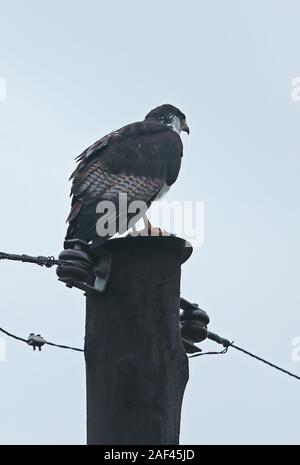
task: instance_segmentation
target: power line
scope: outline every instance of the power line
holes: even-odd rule
[[[272,363],[244,349],[237,346],[233,343],[229,343],[229,341],[222,338],[219,339],[226,342],[223,350],[218,352],[207,352],[199,353],[189,356],[188,359],[193,358],[205,355],[219,355],[226,354],[229,348],[233,348],[273,368],[294,378],[300,381],[300,376],[299,376]],[[27,340],[23,338],[15,335],[7,331],[0,327],[0,331],[9,337],[18,340],[32,346],[33,346],[34,350],[37,346],[40,350],[41,345],[47,345],[58,348],[71,350],[79,352],[84,352],[84,350],[79,348],[74,347],[65,345],[57,344],[45,340],[39,335],[31,334]]]
[[[244,349],[237,346],[233,343],[211,332],[207,331],[207,338],[212,340],[219,344],[223,345],[224,349],[218,352],[202,352],[189,356],[189,358],[193,358],[205,355],[213,355],[226,354],[229,348],[231,347],[271,367],[300,381],[300,376],[299,376],[272,363]],[[0,252],[0,260],[11,260],[32,263],[50,268],[56,265],[60,266],[64,264],[64,260],[57,259],[52,256],[39,256],[35,257],[24,254],[20,255]],[[10,337],[32,346],[35,350],[37,346],[41,350],[42,345],[47,345],[63,349],[67,349],[79,352],[84,352],[83,349],[73,347],[65,345],[56,344],[45,340],[39,335],[30,334],[28,339],[21,338],[7,331],[0,327],[0,331]],[[198,304],[192,304],[188,301],[182,298],[180,300],[181,304],[181,308],[189,310],[193,309],[202,312],[203,314],[200,319],[207,313],[198,308]],[[209,323],[209,317],[208,320],[205,324]]]
[[[0,326],[0,331],[10,337],[23,342],[27,343],[28,341],[25,339],[17,336],[11,333],[10,333],[2,328]]]
[[[69,346],[57,344],[46,341],[45,344],[49,345],[50,346],[56,347],[64,349],[67,349],[79,352],[84,352],[84,350],[82,349]]]
[[[272,363],[246,350],[237,346],[233,343],[229,343],[229,341],[222,339],[224,338],[220,338],[223,342],[218,342],[225,346],[225,349],[219,352],[210,352],[198,353],[190,356],[189,358],[194,358],[203,355],[217,355],[226,354],[228,350],[230,347],[235,349],[261,362],[279,371],[299,380],[300,380],[300,376],[299,376]],[[224,342],[225,340],[227,342],[225,344]]]
[[[33,347],[34,351],[37,346],[41,351],[41,347],[44,345],[48,345],[54,347],[65,349],[67,349],[79,352],[84,352],[84,350],[79,348],[74,347],[65,345],[57,344],[47,341],[39,335],[36,335],[32,333],[29,335],[28,339],[25,339],[21,337],[15,335],[5,330],[1,327],[0,328],[0,332],[1,332],[10,337],[25,343]]]
[[[0,252],[0,260],[5,260],[20,261],[24,263],[31,263],[35,264],[49,268],[53,267],[55,265],[59,265],[64,264],[62,260],[55,259],[55,257],[53,256],[36,256],[38,257],[31,256],[24,254],[19,255],[17,254],[12,254],[4,252]]]
[[[189,358],[193,358],[205,355],[222,355],[227,353],[228,351],[229,345],[227,348],[226,346],[223,350],[219,351],[213,351],[197,353],[188,357]]]
[[[300,380],[300,376],[297,375],[278,366],[262,358],[257,356],[250,352],[233,344],[232,344],[229,346],[255,359],[273,368],[286,374],[299,380]]]

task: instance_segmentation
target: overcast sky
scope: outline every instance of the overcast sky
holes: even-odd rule
[[[69,175],[74,167],[74,157],[99,137],[123,125],[143,118],[150,109],[167,102],[176,105],[186,114],[191,131],[189,138],[184,136],[184,160],[179,180],[167,196],[169,200],[205,201],[205,241],[183,267],[182,294],[208,311],[211,319],[210,329],[246,348],[300,374],[300,364],[291,358],[292,340],[300,335],[299,289],[300,233],[299,194],[299,131],[300,101],[292,98],[292,79],[300,75],[299,42],[300,3],[296,0],[266,0],[136,1],[50,0],[5,1],[0,0],[0,77],[6,82],[6,102],[0,94],[1,212],[1,233],[0,250],[19,253],[57,255],[61,251],[69,205]],[[181,442],[185,444],[222,444],[299,443],[299,383],[231,349],[227,355],[194,359],[190,363],[190,379],[183,404]],[[6,341],[6,361],[0,361],[0,444],[85,444],[85,377],[83,356],[79,353],[47,347],[40,354],[11,339]],[[24,264],[1,262],[0,326],[26,338],[30,332],[39,332],[50,341],[83,347],[84,331],[84,298],[80,291],[69,290],[56,280],[55,271]],[[215,345],[205,342],[202,349],[219,349]]]

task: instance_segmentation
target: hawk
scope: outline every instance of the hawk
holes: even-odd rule
[[[139,217],[132,214],[128,214],[129,219],[134,218],[137,222],[153,201],[159,199],[177,179],[180,169],[183,152],[183,147],[180,135],[181,130],[190,134],[185,115],[177,108],[169,104],[165,104],[154,109],[147,114],[144,120],[130,124],[110,133],[97,141],[77,157],[78,166],[69,178],[73,180],[71,192],[72,206],[68,219],[69,225],[66,236],[65,248],[71,239],[79,239],[97,247],[103,243],[121,229],[119,200],[121,195],[126,194],[127,203],[138,201],[145,203],[145,209]],[[97,227],[98,218],[104,218],[104,212],[99,214],[99,204],[107,205],[109,201],[115,208],[105,218],[107,228],[105,233],[101,235]],[[116,231],[110,233],[111,224],[117,224]],[[148,221],[147,227],[150,232],[152,227]]]

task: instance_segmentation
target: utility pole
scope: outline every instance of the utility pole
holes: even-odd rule
[[[112,268],[106,291],[102,294],[98,293],[87,293],[86,302],[86,324],[85,347],[87,393],[87,444],[124,445],[175,445],[179,443],[180,422],[182,401],[188,377],[188,361],[181,341],[179,313],[181,265],[188,259],[192,252],[184,240],[173,236],[160,237],[128,237],[108,241],[104,249],[112,254]]]

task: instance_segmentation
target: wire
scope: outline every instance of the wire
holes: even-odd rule
[[[189,359],[205,355],[222,355],[227,353],[229,348],[231,347],[259,361],[273,368],[294,378],[300,381],[300,376],[297,375],[274,364],[246,350],[237,346],[232,342],[227,344],[225,348],[221,351],[217,352],[212,351],[210,352],[197,353],[188,357]],[[84,352],[84,350],[82,349],[70,346],[57,344],[44,340],[43,339],[43,344],[58,348],[71,350],[79,352]],[[20,341],[30,345],[29,340],[23,338],[15,335],[7,331],[0,327],[0,331],[9,337]]]
[[[31,263],[35,264],[49,268],[53,267],[55,265],[60,265],[64,263],[64,261],[62,260],[57,259],[56,260],[54,256],[36,256],[38,257],[31,256],[24,254],[20,255],[16,254],[12,254],[4,252],[0,252],[0,260],[5,260],[20,261],[24,263]]]
[[[13,334],[12,334],[0,327],[0,331],[8,336],[17,340],[19,340],[23,342],[27,343],[27,340],[23,338],[17,336]]]
[[[45,340],[45,344],[55,347],[61,348],[64,349],[69,349],[71,350],[80,352],[84,352],[84,350],[82,349],[77,348],[69,346],[63,345],[61,345],[53,343],[46,341]]]
[[[219,352],[210,352],[198,353],[190,356],[187,358],[192,358],[197,357],[203,355],[218,355],[227,353],[228,349],[231,347],[257,360],[273,368],[294,378],[298,380],[300,380],[300,376],[299,376],[272,363],[246,350],[237,346],[233,343],[228,343],[230,342],[221,338],[219,338],[226,342],[226,344],[225,349]]]
[[[262,358],[257,356],[246,350],[239,347],[234,344],[232,344],[228,347],[231,347],[255,359],[273,368],[286,374],[299,380],[300,380],[300,376],[297,375],[278,366]]]
[[[228,350],[229,346],[227,348],[226,346],[223,350],[219,351],[214,351],[198,353],[190,356],[187,358],[193,358],[205,355],[219,355],[226,354]]]
[[[67,349],[79,352],[84,352],[84,350],[82,349],[77,348],[65,345],[56,344],[45,340],[44,339],[43,344],[45,344],[51,346],[60,348],[65,349]],[[11,333],[7,331],[0,327],[0,331],[10,337],[23,342],[27,344],[31,345],[33,344],[29,344],[29,340],[22,338]]]
[[[224,339],[213,333],[207,332],[207,337],[224,346],[224,350],[217,352],[209,352],[199,353],[189,356],[189,358],[193,358],[205,355],[218,355],[227,353],[229,346],[265,364],[273,368],[299,380],[300,380],[300,376],[299,376],[272,363],[248,351],[239,347],[225,339]],[[0,252],[0,260],[10,260],[30,263],[34,263],[40,266],[44,266],[50,268],[55,265],[61,265],[65,262],[52,256],[39,256],[35,257],[24,254],[20,255]],[[80,352],[84,352],[83,349],[52,343],[43,339],[41,345],[47,344],[51,346]],[[181,308],[188,310],[196,310],[201,311],[205,314],[201,309],[199,309],[197,304],[193,304],[182,298],[180,300],[181,304]],[[30,345],[38,346],[35,342],[30,341],[12,334],[0,327],[0,331],[10,337]]]
[[[209,352],[198,353],[188,357],[189,359],[205,355],[222,355],[227,353],[229,348],[231,347],[259,361],[273,368],[294,378],[300,381],[300,376],[297,375],[274,364],[246,350],[237,346],[233,343],[229,343],[222,351],[216,352],[213,351]],[[74,347],[65,345],[57,344],[44,340],[44,344],[54,347],[71,350],[79,352],[84,352],[84,350],[79,348]],[[27,344],[29,343],[27,339],[17,336],[7,331],[0,327],[0,331],[9,337],[18,340]]]

